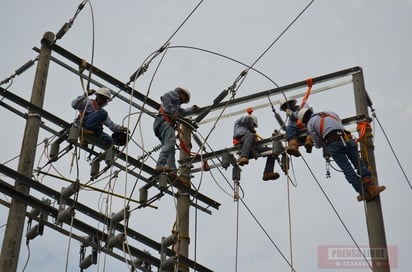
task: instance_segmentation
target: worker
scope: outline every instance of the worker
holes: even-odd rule
[[[307,132],[311,135],[316,148],[326,147],[331,156],[343,172],[347,180],[359,195],[357,198],[359,202],[363,200],[369,201],[372,200],[378,196],[380,192],[384,190],[386,186],[377,186],[375,181],[372,177],[365,163],[359,155],[356,142],[352,138],[350,132],[346,131],[338,115],[333,112],[329,112],[313,113],[312,108],[304,108],[299,111],[299,120],[307,127]]]
[[[180,104],[186,104],[190,102],[191,94],[189,90],[181,87],[178,87],[173,90],[168,92],[161,96],[161,106],[153,124],[153,129],[155,134],[160,140],[162,147],[156,165],[156,172],[170,171],[177,174],[177,169],[175,161],[175,152],[176,138],[175,133],[177,126],[177,122],[180,116],[186,115],[198,109],[198,105],[194,105],[188,108],[182,108]]]
[[[248,164],[250,156],[251,158],[254,152],[260,153],[266,151],[270,150],[272,148],[260,146],[255,143],[261,138],[256,134],[256,129],[258,126],[258,121],[256,116],[250,113],[235,121],[234,126],[233,140],[234,144],[241,144],[241,153],[238,162],[240,166]],[[279,173],[273,171],[276,158],[272,155],[268,155],[267,158],[262,179],[266,181],[267,180],[275,180],[279,178]]]
[[[73,100],[71,104],[74,109],[80,112],[78,119],[81,123],[81,126],[85,129],[85,133],[89,133],[89,132],[104,141],[106,144],[111,145],[113,144],[113,139],[107,134],[103,132],[103,125],[107,126],[111,130],[114,132],[124,132],[128,131],[127,128],[113,122],[108,115],[108,112],[104,108],[108,103],[111,99],[111,93],[109,89],[105,87],[103,87],[96,90],[92,89],[87,91],[87,96],[84,95],[79,96]],[[90,99],[87,97],[93,94],[95,95],[95,99]]]
[[[280,101],[280,110],[285,112],[288,117],[288,120],[286,128],[286,136],[288,143],[286,150],[285,150],[287,154],[292,155],[296,157],[300,157],[301,155],[299,148],[299,143],[298,134],[300,130],[304,128],[298,121],[298,113],[300,109],[300,106],[296,104],[298,100],[294,99],[287,99],[285,98]],[[311,153],[313,144],[310,134],[306,136],[302,136],[304,137],[304,146],[307,153]],[[309,107],[305,102],[304,107]]]

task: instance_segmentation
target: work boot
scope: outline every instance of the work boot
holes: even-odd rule
[[[363,195],[358,195],[357,198],[358,201],[364,201],[362,200],[370,201],[374,199],[378,196],[380,192],[384,191],[387,188],[384,186],[378,186],[375,179],[370,177],[365,177],[362,179],[363,189]]]
[[[306,149],[306,153],[311,153],[312,151],[313,143],[312,139],[310,135],[307,135],[306,138],[304,145],[305,149]]]
[[[286,153],[290,155],[292,155],[296,157],[300,157],[301,155],[298,149],[298,140],[297,138],[293,138],[288,141],[288,146],[286,148]]]
[[[82,147],[87,147],[88,145],[88,143],[84,136],[85,135],[94,135],[94,132],[90,130],[83,128],[81,128],[80,132],[80,136],[79,140],[81,148]]]
[[[281,176],[276,172],[267,172],[263,174],[263,179],[264,181],[271,180],[275,180],[279,178]]]
[[[248,164],[249,161],[248,157],[244,156],[241,156],[238,162],[240,166],[242,166],[246,164]]]

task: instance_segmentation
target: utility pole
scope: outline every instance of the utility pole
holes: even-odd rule
[[[178,234],[178,238],[174,248],[177,250],[178,256],[188,257],[189,253],[189,244],[190,240],[189,233],[189,217],[190,199],[188,194],[181,190],[179,190],[177,196],[177,203],[176,226]],[[183,123],[180,127],[180,142],[184,144],[185,148],[180,150],[180,160],[184,160],[191,155],[186,153],[191,151],[191,133],[192,129],[188,126]],[[190,163],[187,165],[181,165],[179,168],[180,180],[184,182],[186,186],[190,188]],[[178,263],[178,271],[184,272],[188,272],[189,268]]]
[[[371,201],[366,201],[366,217],[369,239],[369,244],[371,252],[372,266],[374,272],[389,272],[390,270],[388,255],[388,250],[386,240],[380,196]],[[353,74],[353,79],[354,91],[357,115],[362,115],[369,116],[368,111],[368,96],[365,89],[364,82],[363,73],[361,69],[360,72]],[[371,171],[372,176],[376,177],[376,182],[378,187],[378,182],[375,161],[371,127],[369,125],[366,129],[365,138],[364,142],[360,144],[366,145],[367,154],[367,158]],[[382,254],[373,254],[381,251],[385,252]]]
[[[12,198],[11,203],[0,258],[0,271],[15,272],[17,269],[18,260],[20,251],[26,212],[26,205]],[[32,176],[34,161],[40,126],[40,116],[36,113],[29,110],[26,123],[24,135],[22,143],[18,168],[18,172],[28,177]],[[39,58],[32,90],[31,103],[41,108],[43,107],[48,71],[51,55],[51,51],[50,47],[46,46],[46,43],[52,43],[55,35],[51,32],[46,32],[43,36],[41,49]],[[30,187],[15,179],[15,189],[19,192],[29,195]]]

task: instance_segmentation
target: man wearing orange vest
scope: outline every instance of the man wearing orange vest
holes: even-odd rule
[[[159,139],[162,145],[162,148],[157,161],[155,170],[159,173],[165,171],[171,171],[177,174],[177,169],[175,161],[175,150],[176,140],[175,131],[178,119],[180,115],[188,115],[199,107],[195,105],[185,109],[181,107],[181,104],[189,103],[191,95],[189,90],[178,86],[175,90],[165,93],[161,98],[161,106],[153,124],[153,129],[155,134]]]
[[[312,108],[304,108],[299,111],[298,118],[306,126],[308,134],[310,134],[316,148],[326,147],[331,156],[344,173],[345,177],[359,195],[357,198],[359,202],[363,200],[369,201],[377,197],[381,191],[385,190],[385,186],[377,186],[370,173],[365,163],[359,155],[357,145],[350,135],[345,129],[339,117],[336,113],[328,111],[328,112],[313,113]]]
[[[79,96],[73,100],[71,104],[74,109],[80,111],[79,119],[82,123],[81,125],[87,130],[91,131],[95,136],[99,138],[109,145],[112,145],[113,139],[107,134],[103,132],[103,124],[109,128],[114,132],[123,132],[127,131],[127,128],[113,122],[108,115],[107,111],[103,109],[108,103],[111,99],[111,93],[109,89],[105,87],[94,90],[88,90],[88,96],[95,94],[95,99],[89,99],[84,95]]]

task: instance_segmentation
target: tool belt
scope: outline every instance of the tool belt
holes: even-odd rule
[[[348,132],[340,130],[333,130],[327,134],[324,138],[324,142],[327,144],[329,144],[336,141],[343,141],[341,142],[346,143],[351,139],[351,135],[350,132]]]

